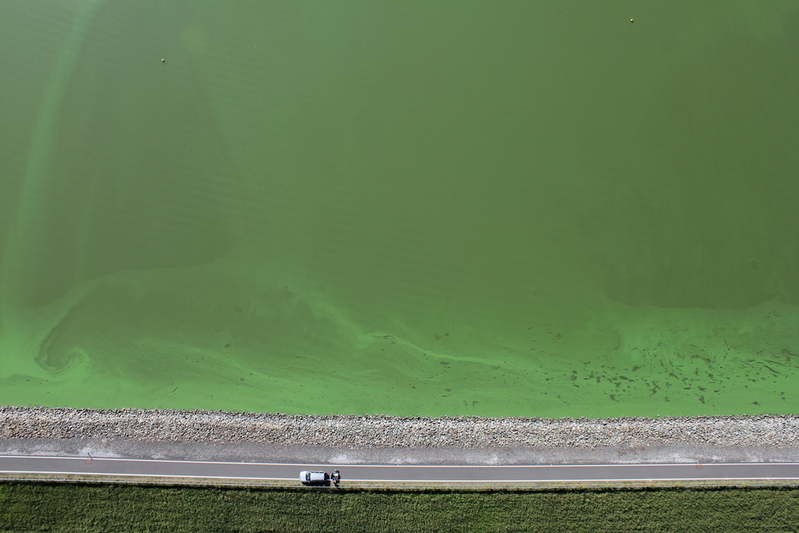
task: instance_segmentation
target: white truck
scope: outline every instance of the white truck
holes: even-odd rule
[[[301,482],[306,485],[328,485],[330,478],[329,474],[325,472],[315,471],[301,471],[299,477]]]
[[[341,477],[339,470],[335,470],[335,472],[331,475],[326,472],[320,471],[301,471],[299,477],[301,482],[305,485],[329,485],[331,480],[337,487]]]

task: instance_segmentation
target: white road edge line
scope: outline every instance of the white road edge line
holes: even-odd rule
[[[799,479],[795,477],[761,477],[751,478],[669,478],[645,479],[640,478],[620,479],[616,478],[604,479],[582,479],[548,480],[467,480],[458,479],[424,480],[396,480],[348,478],[344,481],[353,482],[406,483],[580,483],[603,482],[644,482],[667,481],[722,481],[795,480]],[[53,475],[77,475],[100,476],[129,477],[177,478],[200,479],[262,480],[267,481],[299,481],[294,478],[240,477],[232,476],[205,476],[183,475],[138,474],[122,473],[72,472],[59,472],[55,471],[41,472],[15,471],[0,471],[0,474],[30,474]]]

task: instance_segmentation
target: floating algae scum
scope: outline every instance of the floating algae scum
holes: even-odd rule
[[[795,383],[799,377],[799,284],[796,280],[796,162],[793,63],[779,21],[796,7],[771,3],[753,38],[739,6],[728,11],[676,2],[668,14],[637,5],[634,16],[588,2],[558,8],[535,2],[523,8],[469,4],[452,17],[451,7],[431,4],[414,9],[343,2],[312,8],[302,3],[230,5],[175,2],[76,2],[32,128],[24,172],[13,174],[15,211],[4,235],[0,295],[0,404],[88,407],[194,408],[297,413],[586,417],[784,413],[796,411]],[[419,19],[432,26],[414,39],[396,28],[416,28]],[[701,26],[702,14],[726,24]]]

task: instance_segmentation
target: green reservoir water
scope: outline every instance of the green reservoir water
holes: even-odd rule
[[[467,1],[199,2],[195,0],[0,0],[0,73],[0,404],[88,407],[192,408],[301,413],[579,417],[796,413],[799,407],[799,7],[795,0]]]

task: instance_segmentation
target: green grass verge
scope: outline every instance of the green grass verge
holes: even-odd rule
[[[719,489],[555,490],[535,491],[432,491],[218,488],[146,486],[134,485],[0,482],[0,531],[119,531],[233,531],[242,532],[367,531],[440,532],[444,531],[493,532],[528,531],[799,531],[799,489],[790,487]]]

